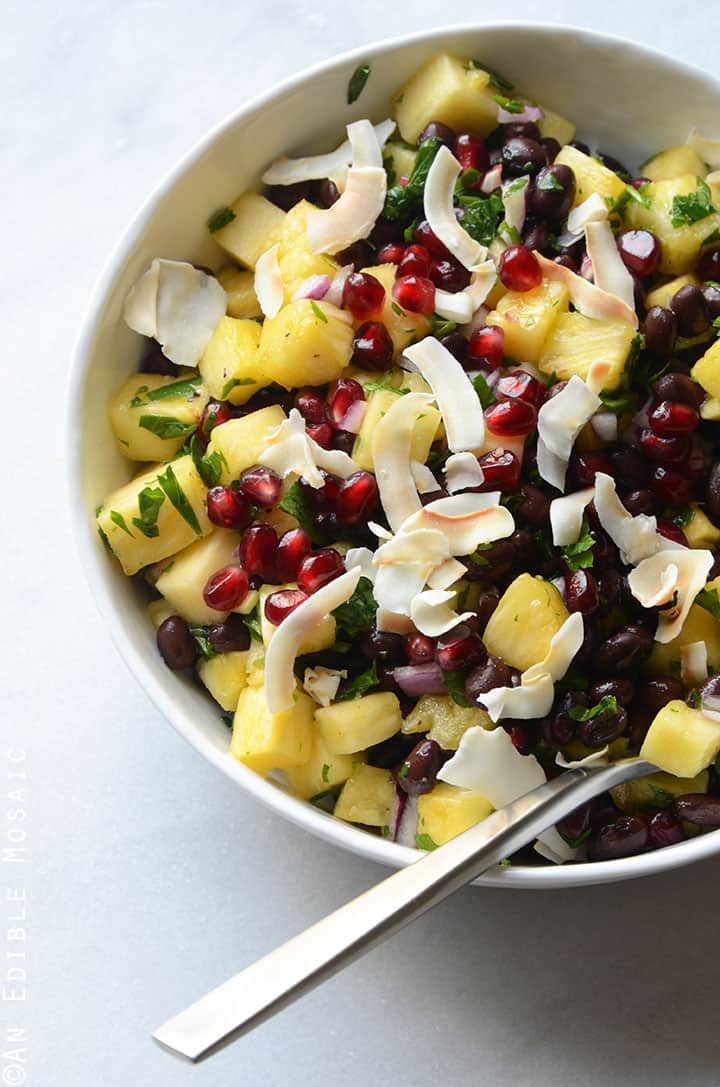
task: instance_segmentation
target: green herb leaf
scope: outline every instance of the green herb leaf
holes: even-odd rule
[[[189,450],[197,471],[208,488],[215,486],[220,480],[223,470],[228,468],[227,462],[223,454],[218,450],[211,453],[205,454],[196,433],[190,438]]]
[[[172,465],[167,465],[165,472],[158,476],[158,483],[173,506],[198,536],[202,536],[202,531],[196,514],[176,478]]]
[[[612,713],[616,713],[618,708],[616,697],[611,695],[602,697],[599,702],[592,707],[574,706],[569,710],[569,715],[574,721],[581,722],[585,722],[592,720],[598,716],[607,712]]]
[[[157,525],[157,520],[160,509],[165,500],[165,495],[159,487],[147,486],[140,491],[138,498],[139,517],[133,518],[133,524],[148,538],[155,538],[160,534]]]
[[[198,374],[189,378],[183,379],[147,392],[147,400],[154,402],[172,398],[194,396],[197,392],[197,387],[202,381],[202,377]]]
[[[431,326],[430,335],[439,339],[456,331],[458,326],[456,322],[445,319],[434,313],[431,315]]]
[[[606,392],[600,392],[599,396],[606,411],[619,415],[625,414],[634,408],[634,403],[632,399],[626,395],[616,395]]]
[[[701,696],[697,687],[694,687],[689,693],[686,700],[689,706],[693,708],[699,708],[701,704]]]
[[[419,217],[415,217],[403,231],[403,238],[408,244],[412,241],[415,230],[420,221]],[[404,315],[405,311],[398,306],[396,310],[397,303],[393,302],[394,311],[400,315]]]
[[[487,197],[469,196],[463,196],[458,199],[465,212],[462,221],[462,228],[477,241],[484,245],[489,245],[497,234],[498,225],[504,216],[504,208],[502,200],[498,193],[494,193]]]
[[[421,833],[415,835],[415,843],[417,848],[426,851],[431,851],[438,848],[437,844],[428,833]]]
[[[493,95],[493,100],[503,109],[509,113],[516,114],[521,114],[524,110],[526,105],[527,104],[517,99],[513,99],[500,95]]]
[[[404,395],[410,392],[410,388],[398,388],[392,384],[392,374],[388,371],[380,380],[372,382],[368,382],[364,384],[364,389],[366,393],[372,393],[378,391],[383,391],[392,393],[398,395]]]
[[[370,74],[371,68],[369,64],[364,64],[357,67],[353,73],[349,81],[347,91],[347,101],[348,105],[353,104],[360,96],[366,84]]]
[[[279,508],[297,520],[300,526],[309,533],[314,543],[324,543],[324,538],[319,534],[315,524],[313,512],[308,499],[299,481],[297,479],[290,487],[279,503]]]
[[[593,548],[595,539],[590,531],[587,518],[583,518],[580,538],[574,543],[566,546],[561,549],[562,556],[571,572],[592,567],[594,561]]]
[[[440,146],[440,141],[434,139],[423,142],[419,147],[411,173],[406,186],[395,185],[388,190],[383,211],[384,217],[391,221],[410,219],[422,210],[422,200],[425,184],[430,167]]]
[[[701,242],[701,246],[705,247],[704,246],[715,243],[720,242],[720,228],[716,228]]]
[[[260,607],[259,602],[254,609],[247,615],[242,615],[242,620],[253,640],[260,642],[263,641],[260,613]]]
[[[210,233],[215,233],[233,221],[236,217],[234,212],[229,206],[224,206],[213,213],[207,221],[207,226]]]
[[[328,320],[327,316],[320,307],[315,300],[311,299],[310,301],[311,307],[317,319],[321,321],[322,323],[327,324]]]
[[[109,515],[112,522],[132,538],[133,534],[129,528],[122,514],[115,510],[111,510]]]
[[[328,776],[330,768],[329,764],[323,764],[321,772],[322,781],[327,785],[329,780]]]
[[[713,213],[714,209],[711,200],[711,191],[709,187],[701,178],[697,178],[698,186],[695,191],[686,195],[677,195],[673,197],[671,213],[671,221],[674,228],[678,229],[699,221]]]
[[[682,528],[683,528],[691,523],[695,516],[696,511],[692,506],[687,506],[675,512],[672,516],[672,522]]]
[[[504,218],[497,229],[498,234],[506,236],[515,245],[520,244],[522,240],[520,233],[516,227],[509,224]]]
[[[665,809],[670,808],[673,804],[675,799],[673,793],[665,789],[654,784],[650,785],[653,797],[651,806],[661,809]]]
[[[549,172],[542,175],[536,182],[537,188],[545,192],[552,192],[563,191],[563,187],[562,185],[554,173]]]
[[[473,380],[473,386],[479,398],[483,410],[497,402],[497,398],[488,384],[483,374],[478,374]]]
[[[443,672],[444,681],[449,694],[453,702],[462,707],[468,707],[472,704],[467,698],[465,694],[465,673],[459,670],[448,670]]]
[[[466,68],[466,70],[473,68],[487,72],[489,74],[491,83],[500,88],[509,91],[514,90],[514,84],[500,73],[490,68],[480,61],[473,59]]]
[[[397,772],[397,776],[399,780],[404,780],[408,776],[410,768],[408,762],[404,762],[401,766],[399,771]]]
[[[226,400],[229,394],[235,387],[242,386],[257,385],[257,380],[248,377],[243,378],[231,378],[226,381],[221,390],[221,400]],[[325,315],[323,313],[323,319],[326,321]]]
[[[204,660],[208,660],[217,655],[216,651],[209,640],[209,628],[204,626],[191,626],[189,629],[197,647],[199,654]]]
[[[563,835],[564,839],[570,847],[574,849],[579,847],[584,842],[587,840],[592,832],[592,827],[589,827],[575,838],[568,838]]]
[[[720,599],[717,588],[711,589],[702,589],[695,598],[695,603],[702,607],[707,611],[716,619],[720,621]]]
[[[374,624],[377,608],[377,603],[374,597],[372,583],[367,577],[361,577],[351,597],[332,612],[336,621],[337,631],[341,634],[352,640],[369,631]]]
[[[386,186],[388,190],[395,182],[397,177],[393,158],[389,155],[383,157],[383,165],[386,175]]]
[[[196,423],[185,423],[175,418],[155,415],[142,415],[139,419],[140,428],[145,429],[162,439],[173,439],[179,437],[185,437],[194,432],[196,428]]]
[[[148,393],[149,386],[143,385],[138,388],[130,402],[130,407],[133,408],[140,406],[145,403],[143,396]]]
[[[335,700],[340,702],[347,701],[360,697],[378,685],[380,681],[377,669],[377,661],[373,660],[369,668],[352,679],[338,696]]]

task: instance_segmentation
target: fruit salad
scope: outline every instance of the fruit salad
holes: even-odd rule
[[[540,864],[607,860],[665,847],[720,825],[720,362],[720,141],[693,130],[685,142],[626,165],[576,136],[575,123],[534,100],[476,59],[440,54],[418,71],[387,104],[387,117],[353,120],[323,155],[286,157],[265,164],[261,191],[247,191],[207,220],[217,256],[212,269],[158,256],[142,274],[125,300],[124,320],[147,341],[138,372],[123,381],[108,406],[113,440],[137,473],[97,509],[98,532],[114,559],[141,587],[163,661],[205,688],[229,727],[228,756],[338,818],[403,844],[431,850],[567,767],[642,753],[658,771],[597,798],[541,837],[521,858]],[[373,71],[364,65],[350,79],[348,101],[360,98]]]

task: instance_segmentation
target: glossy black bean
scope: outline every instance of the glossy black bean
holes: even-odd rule
[[[465,362],[467,358],[468,342],[464,335],[459,331],[456,331],[442,337],[440,341],[443,345],[461,364]]]
[[[324,178],[318,186],[317,199],[321,207],[325,208],[329,208],[339,199],[340,193],[335,183],[330,178]]]
[[[638,816],[627,816],[604,826],[591,836],[589,840],[588,856],[591,861],[600,861],[616,859],[640,853],[646,849],[648,842],[648,830],[646,821]]]
[[[549,518],[550,500],[540,488],[529,483],[523,485],[521,492],[522,499],[515,509],[515,519],[522,524],[526,524],[532,528],[541,528],[548,524]]]
[[[437,778],[437,774],[443,763],[443,755],[442,750],[435,740],[428,739],[422,739],[413,748],[406,757],[395,775],[398,786],[407,794],[411,796],[417,796],[429,792],[432,788]]]
[[[698,266],[698,276],[702,282],[712,281],[715,282],[720,282],[720,247],[716,247],[703,249]]]
[[[693,284],[687,284],[676,292],[671,299],[670,306],[677,320],[678,331],[681,336],[689,338],[697,336],[706,331],[709,325],[709,319],[704,297],[700,288]]]
[[[591,822],[591,815],[593,808],[597,806],[596,800],[582,805],[556,823],[556,829],[568,843],[572,844],[584,839],[590,830]]]
[[[545,153],[546,160],[548,164],[553,163],[561,149],[560,143],[553,137],[545,137],[540,140],[540,143]]]
[[[642,682],[637,691],[637,701],[639,706],[650,711],[655,714],[669,702],[675,700],[684,699],[685,695],[684,685],[680,677],[671,673],[664,673],[649,677]]]
[[[614,697],[619,705],[625,707],[629,706],[635,696],[635,686],[632,680],[625,678],[617,678],[615,679],[606,679],[595,682],[589,689],[588,695],[590,704],[597,704],[603,697]]]
[[[586,747],[597,750],[611,743],[623,734],[628,724],[628,715],[626,709],[619,705],[616,711],[606,710],[587,721],[578,723],[577,728],[577,737]]]
[[[553,164],[540,170],[531,188],[528,201],[530,213],[540,219],[556,224],[565,219],[574,201],[576,190],[575,176],[571,168],[563,164]]]
[[[604,641],[598,648],[594,656],[595,671],[600,675],[610,675],[623,674],[634,670],[643,659],[648,656],[652,647],[652,639],[647,629],[636,625],[629,625]]]
[[[399,664],[405,662],[405,643],[403,637],[399,634],[381,631],[374,628],[360,639],[359,646],[361,652],[367,659],[376,659],[383,664]]]
[[[516,177],[528,175],[535,175],[545,165],[545,157],[543,149],[536,140],[524,137],[514,137],[504,144],[501,154],[504,172],[510,177]]]
[[[311,182],[300,182],[290,185],[278,185],[266,187],[265,194],[267,199],[278,207],[287,212],[302,200],[311,200],[314,195],[313,186]]]
[[[685,835],[681,824],[672,811],[666,810],[657,811],[649,820],[648,827],[648,844],[650,848],[662,848],[668,845],[675,844],[683,840]]]
[[[157,374],[165,376],[177,376],[180,372],[180,368],[165,357],[159,344],[154,342],[141,360],[139,368],[140,372]]]
[[[711,284],[706,284],[701,288],[708,316],[711,321],[720,316],[720,288]]]
[[[580,151],[584,154],[589,155],[591,154],[590,147],[584,141],[580,140],[573,140],[570,145]]]
[[[541,731],[543,739],[548,746],[561,748],[567,745],[575,738],[578,724],[570,712],[578,707],[583,708],[587,706],[587,695],[581,691],[570,690],[566,692],[557,699],[550,714],[541,722]]]
[[[612,474],[621,493],[637,490],[644,487],[649,477],[649,466],[647,460],[635,449],[625,446],[613,451],[610,455],[610,461],[612,468]]]
[[[498,657],[489,655],[482,663],[475,666],[468,674],[465,681],[465,694],[469,701],[474,703],[478,701],[484,693],[496,687],[509,686],[511,678],[511,669]]]
[[[720,797],[703,794],[687,794],[676,799],[673,806],[675,814],[681,821],[689,822],[702,827],[711,828],[720,827]]]
[[[413,734],[405,735],[400,731],[386,740],[367,749],[366,760],[369,765],[383,769],[392,770],[400,764],[417,743],[417,735]]]
[[[475,608],[477,619],[477,630],[481,635],[500,601],[499,591],[495,589],[489,589],[479,594]]]
[[[646,348],[658,359],[665,360],[669,358],[674,348],[678,330],[676,317],[672,310],[666,307],[658,306],[652,306],[645,316],[642,327]]]
[[[209,640],[216,652],[223,653],[248,650],[250,643],[250,635],[248,629],[240,615],[231,613],[225,621],[210,626],[208,633]]]
[[[501,132],[504,143],[513,138],[528,138],[539,142],[541,137],[540,131],[538,126],[535,122],[529,121],[523,122],[510,122],[502,126]]]
[[[158,649],[165,663],[170,669],[178,671],[191,667],[197,656],[197,647],[186,621],[179,616],[175,615],[166,619],[158,628],[156,638]]]
[[[522,242],[528,249],[544,252],[548,244],[549,238],[549,229],[545,224],[531,220],[525,224],[522,235]]]
[[[705,491],[706,513],[716,524],[720,524],[720,461],[716,461],[711,468],[708,478]]]
[[[452,150],[456,139],[455,132],[449,126],[437,121],[432,121],[427,124],[418,137],[418,145],[430,139],[437,140]]]
[[[640,489],[632,492],[623,497],[623,502],[628,512],[634,516],[642,514],[650,515],[654,513],[655,505],[655,499],[653,494],[650,490],[644,489]]]
[[[621,576],[617,570],[610,567],[601,572],[598,577],[598,588],[601,604],[607,606],[612,605],[618,602],[623,594],[623,586]]]
[[[496,581],[511,570],[516,556],[515,546],[509,538],[495,542],[485,549],[477,553],[477,561],[467,560],[467,580]]]
[[[366,241],[360,240],[343,250],[336,253],[334,258],[341,267],[352,264],[356,272],[357,270],[368,267],[375,263],[374,251],[371,245]]]

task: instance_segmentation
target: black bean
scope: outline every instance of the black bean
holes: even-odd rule
[[[539,528],[545,526],[549,520],[550,500],[540,488],[532,484],[528,483],[523,485],[521,492],[522,499],[514,511],[516,520],[526,524],[533,528]]]
[[[623,497],[623,502],[627,510],[634,516],[641,514],[645,514],[649,515],[653,514],[655,507],[655,499],[653,494],[650,490],[644,489],[639,489]]]
[[[593,684],[588,691],[590,704],[597,704],[603,697],[614,697],[619,705],[626,707],[630,705],[635,695],[635,687],[633,681],[627,678],[618,678],[601,680]]]
[[[417,735],[413,734],[407,735],[399,732],[386,740],[367,749],[366,760],[369,765],[383,769],[392,770],[400,764],[417,743]]]
[[[670,357],[674,348],[677,335],[677,320],[672,310],[661,306],[653,306],[646,314],[642,328],[645,339],[646,348],[659,359],[664,360]]]
[[[180,372],[180,368],[164,356],[159,343],[153,343],[141,361],[139,368],[140,372],[145,373],[159,374],[165,376],[177,376]]]
[[[677,320],[679,334],[684,337],[690,338],[700,335],[709,327],[709,320],[704,297],[700,288],[693,284],[687,284],[679,289],[671,299],[670,306]]]
[[[371,245],[366,241],[360,240],[343,250],[335,254],[334,258],[341,267],[352,264],[355,271],[371,266],[375,263],[374,251]]]
[[[540,140],[540,143],[544,150],[547,163],[550,164],[555,160],[561,149],[560,143],[553,137],[545,137]]]
[[[310,200],[314,194],[312,184],[308,182],[300,182],[290,185],[278,185],[266,187],[265,194],[267,199],[278,207],[287,212],[302,200]]]
[[[523,122],[510,122],[504,125],[501,130],[503,142],[507,141],[514,138],[528,138],[539,142],[541,137],[539,129],[536,123],[531,121]]]
[[[711,284],[706,284],[701,288],[708,316],[711,321],[720,316],[720,288]]]
[[[647,629],[638,625],[628,625],[602,643],[594,655],[594,668],[599,675],[615,675],[632,671],[649,654],[652,647],[652,638]]]
[[[637,693],[639,705],[655,714],[671,701],[685,698],[684,685],[680,677],[671,673],[665,673],[648,677],[639,688]]]
[[[468,342],[463,334],[458,330],[442,337],[440,341],[443,345],[461,364],[465,362],[467,356]]]
[[[609,744],[622,735],[627,726],[628,720],[627,712],[622,706],[618,706],[617,711],[607,710],[584,722],[580,722],[577,727],[577,736],[584,745],[592,749],[599,749]]]
[[[225,621],[210,626],[208,633],[209,640],[216,652],[222,653],[248,650],[250,643],[250,635],[248,629],[239,614],[230,614]]]
[[[716,247],[703,249],[698,266],[698,275],[702,282],[712,281],[715,282],[720,282],[720,247]]]
[[[493,543],[477,555],[481,562],[467,561],[467,571],[466,576],[468,580],[475,580],[495,582],[509,572],[515,560],[516,554],[515,546],[510,539],[503,539]]]
[[[500,601],[500,594],[498,590],[494,589],[489,589],[479,594],[475,608],[477,619],[477,629],[481,635]]]
[[[590,148],[584,141],[578,140],[573,140],[570,145],[580,151],[586,155],[591,155]]]
[[[197,657],[197,647],[186,621],[179,616],[175,615],[166,619],[158,628],[156,637],[158,649],[166,665],[173,670],[179,671],[191,667]]]
[[[324,208],[329,208],[339,199],[340,193],[335,183],[330,178],[325,178],[319,183],[317,196],[319,205]]]
[[[720,524],[720,461],[716,461],[713,465],[709,474],[705,492],[706,512],[711,519],[717,524]]]
[[[591,815],[593,808],[597,806],[597,800],[582,805],[556,823],[556,828],[565,840],[572,843],[586,836],[590,828]]]
[[[674,811],[678,818],[682,821],[709,828],[720,827],[720,797],[703,794],[687,794],[677,798],[674,803]]]
[[[635,449],[627,447],[622,447],[610,453],[610,460],[612,467],[612,474],[621,492],[632,491],[643,488],[648,480],[649,472],[649,466],[646,459]]]
[[[571,715],[571,711],[579,707],[587,707],[587,695],[581,691],[572,690],[564,693],[556,702],[551,713],[541,722],[541,733],[546,744],[551,747],[563,748],[574,739],[577,729],[577,722]]]
[[[442,750],[435,740],[423,739],[414,746],[406,757],[396,774],[396,783],[407,795],[416,796],[429,792],[433,786],[444,760]]]
[[[549,238],[549,232],[548,228],[545,224],[532,221],[527,221],[524,227],[522,235],[522,242],[527,248],[542,252],[546,249]]]
[[[427,124],[418,137],[418,145],[428,140],[434,139],[445,145],[452,150],[455,142],[456,136],[454,130],[441,122],[432,121]]]
[[[535,174],[545,165],[545,157],[543,149],[536,140],[524,137],[514,137],[507,141],[502,148],[502,161],[504,170],[509,177],[516,177]]]
[[[576,182],[574,174],[570,167],[562,164],[554,164],[540,170],[531,188],[528,201],[531,214],[554,224],[560,223],[567,215],[574,201],[576,190]]]
[[[511,669],[498,657],[489,655],[483,662],[475,667],[468,673],[465,683],[465,692],[467,699],[471,702],[477,702],[481,695],[496,687],[509,686],[511,678]]]
[[[646,821],[638,816],[627,816],[604,826],[590,837],[588,851],[589,859],[593,861],[611,860],[643,852],[647,848],[648,838],[648,830]]]
[[[630,175],[626,167],[615,157],[598,150],[597,156],[607,168],[618,174],[623,180],[630,181]]]
[[[374,628],[360,639],[359,646],[361,652],[367,659],[376,659],[381,663],[389,664],[402,663],[405,659],[405,643],[403,637],[399,634],[381,631]]]

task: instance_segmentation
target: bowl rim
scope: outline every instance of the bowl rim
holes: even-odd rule
[[[125,664],[153,704],[182,737],[207,760],[262,803],[323,840],[392,868],[415,862],[423,853],[374,836],[321,811],[248,769],[211,743],[194,724],[190,714],[163,690],[148,667],[147,660],[113,606],[107,584],[109,571],[95,543],[93,526],[89,524],[81,490],[81,426],[84,385],[90,366],[93,345],[107,300],[131,250],[139,240],[163,199],[179,180],[233,126],[316,77],[347,65],[365,62],[402,47],[427,43],[452,35],[471,35],[486,31],[521,31],[549,38],[559,33],[576,35],[579,46],[598,45],[625,49],[713,86],[720,97],[720,81],[702,69],[630,39],[571,24],[513,20],[454,23],[375,41],[330,57],[290,75],[232,110],[195,142],[164,175],[141,204],[111,250],[93,286],[73,349],[66,390],[67,480],[72,531],[79,559],[96,605]],[[654,874],[708,857],[720,850],[720,829],[656,851],[620,859],[575,865],[536,867],[520,865],[494,869],[477,879],[476,885],[523,889],[556,889],[619,881]]]

